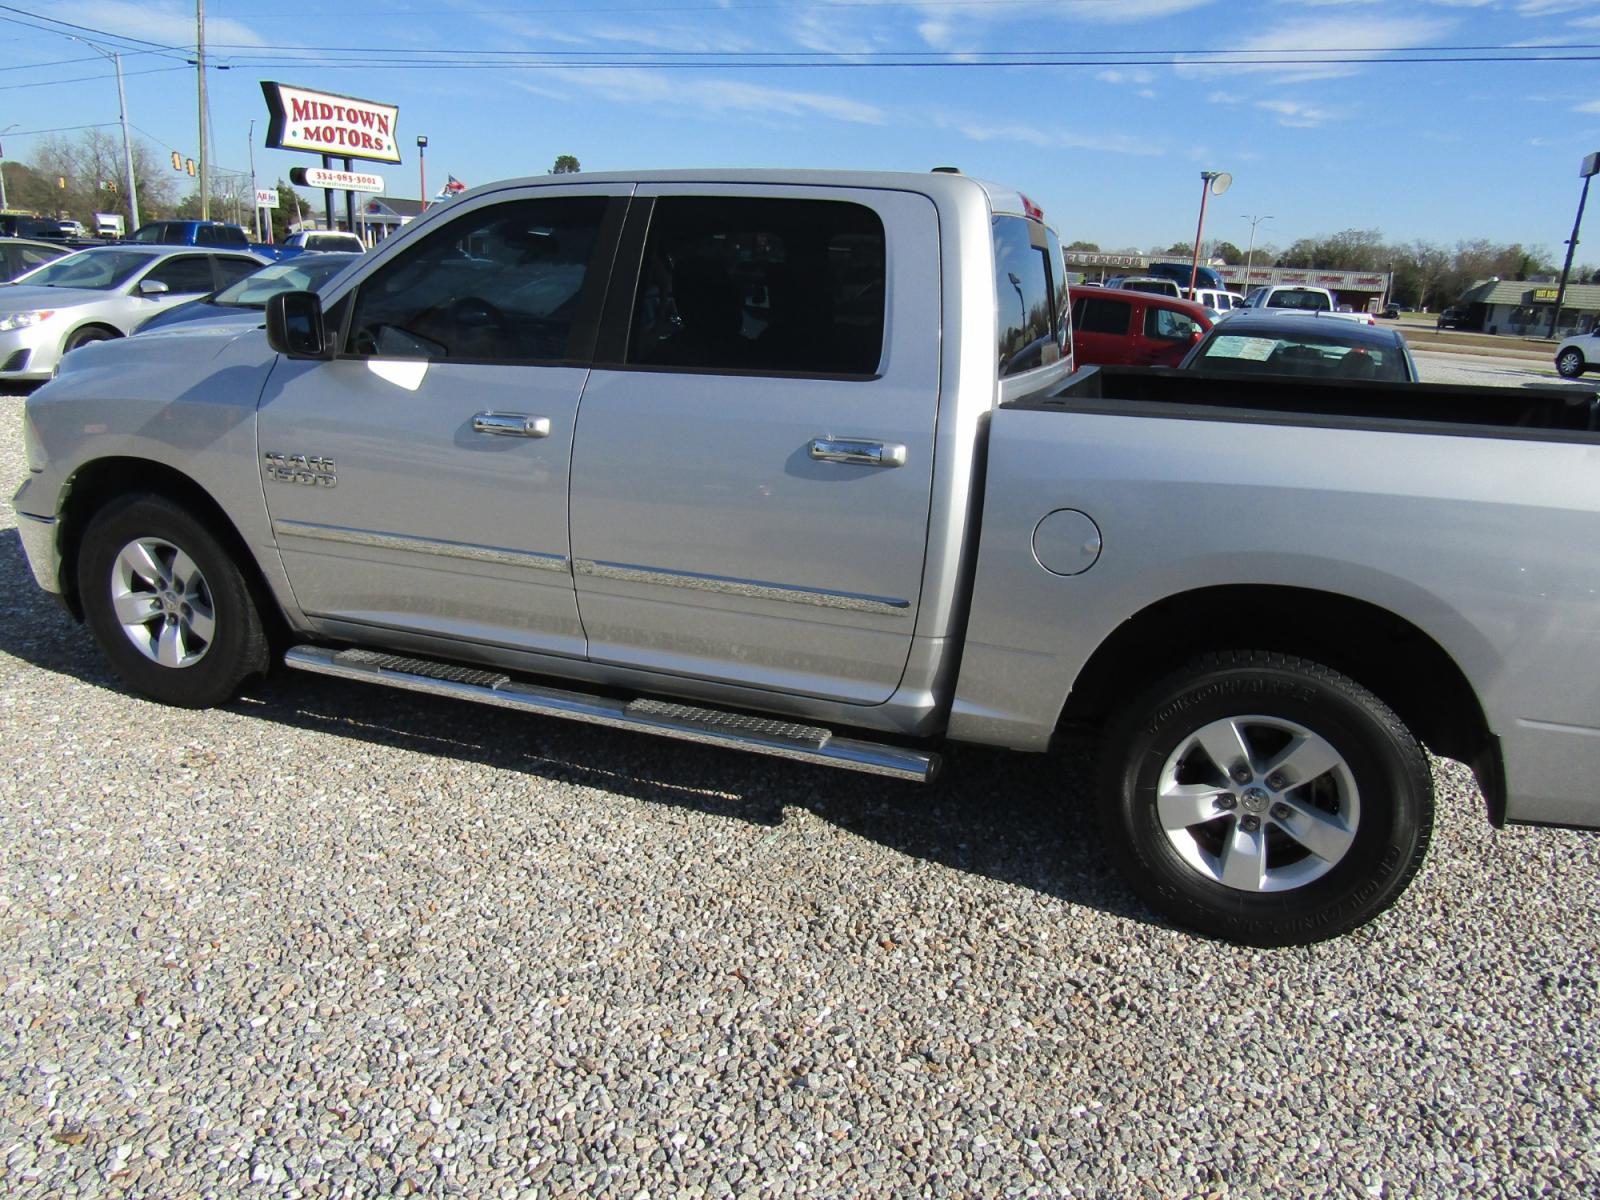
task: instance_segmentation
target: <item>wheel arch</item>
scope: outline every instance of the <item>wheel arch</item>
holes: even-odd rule
[[[1357,598],[1312,589],[1251,586],[1218,586],[1177,594],[1155,603],[1132,616],[1097,648],[1079,673],[1060,715],[1063,725],[1097,724],[1140,690],[1196,654],[1232,649],[1272,650],[1320,662],[1356,680],[1388,704],[1433,753],[1465,762],[1474,770],[1487,801],[1489,819],[1498,826],[1504,822],[1505,785],[1498,741],[1491,733],[1478,696],[1457,663],[1430,635],[1395,613]]]
[[[62,352],[66,354],[68,344],[85,331],[94,330],[101,331],[109,335],[108,340],[123,338],[128,335],[124,331],[102,320],[90,320],[72,329],[62,340]]]
[[[280,645],[289,628],[281,609],[256,560],[231,518],[203,486],[176,468],[149,460],[130,457],[107,457],[83,464],[69,479],[59,509],[58,549],[61,555],[60,581],[63,600],[76,618],[83,620],[82,600],[77,591],[77,565],[84,532],[95,515],[119,497],[136,494],[159,495],[181,505],[204,522],[230,552],[248,586],[274,645]]]

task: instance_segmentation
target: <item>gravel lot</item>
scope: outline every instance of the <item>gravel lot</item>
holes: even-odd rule
[[[86,636],[31,585],[8,505],[0,517],[0,703],[6,736],[0,791],[0,1190],[13,1197],[597,1196],[1510,1197],[1592,1195],[1600,1184],[1596,1012],[1600,839],[1566,831],[1490,831],[1468,772],[1438,763],[1442,810],[1430,863],[1391,915],[1337,943],[1274,953],[1218,945],[1158,924],[1105,869],[1073,757],[1044,760],[965,751],[926,789],[300,676],[273,678],[225,710],[191,714],[135,700],[110,679]],[[8,498],[22,472],[17,397],[0,398],[0,484]]]

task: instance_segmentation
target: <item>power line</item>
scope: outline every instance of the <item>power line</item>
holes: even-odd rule
[[[45,21],[51,26],[60,26],[97,37],[116,40],[163,51],[189,52],[187,48],[169,45],[61,20],[9,5],[0,4],[0,10],[29,18],[33,22]],[[33,23],[30,27],[46,32],[60,31]],[[12,17],[3,19],[26,25],[30,23]]]
[[[119,122],[103,122],[98,123],[41,129],[11,131],[6,136],[12,138],[26,136],[46,134],[116,126]]]
[[[108,78],[106,74],[90,76],[74,77],[64,79],[40,81],[22,84],[0,85],[0,91],[25,89],[54,86],[85,81],[102,81]],[[138,76],[189,70],[186,66],[163,67],[142,71],[124,72],[124,79]]]

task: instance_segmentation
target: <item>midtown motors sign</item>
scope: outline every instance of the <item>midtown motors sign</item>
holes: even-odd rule
[[[261,83],[271,117],[265,146],[269,147],[396,163],[401,162],[396,133],[398,107],[266,81]]]

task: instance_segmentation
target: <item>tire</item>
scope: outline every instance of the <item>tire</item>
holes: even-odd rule
[[[1170,920],[1218,938],[1261,947],[1300,945],[1334,937],[1369,921],[1395,902],[1422,864],[1434,820],[1431,773],[1423,750],[1392,710],[1358,683],[1320,664],[1275,653],[1243,651],[1206,655],[1155,685],[1122,711],[1108,729],[1098,803],[1108,850],[1140,897]]]
[[[76,331],[69,337],[63,347],[63,354],[68,353],[85,345],[97,342],[111,340],[119,335],[113,331],[102,327],[89,326]]]
[[[265,673],[269,664],[268,643],[257,606],[235,560],[205,524],[170,500],[151,494],[137,494],[115,500],[92,519],[84,533],[77,561],[77,584],[88,627],[116,674],[133,689],[163,703],[192,708],[210,707],[227,701],[246,677]]]
[[[1584,373],[1586,366],[1583,354],[1576,348],[1570,348],[1557,355],[1555,362],[1558,373],[1564,378],[1578,378]]]

